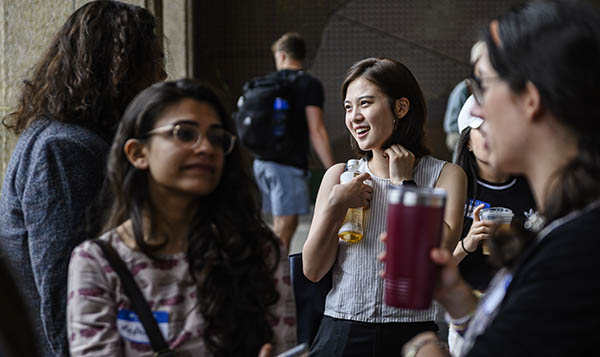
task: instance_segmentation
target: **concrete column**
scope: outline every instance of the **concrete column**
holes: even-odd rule
[[[171,0],[163,2],[162,22],[165,39],[165,53],[167,57],[167,71],[169,75],[169,79],[176,79],[194,76],[193,69],[193,46],[192,5],[192,0]]]
[[[2,117],[8,113],[9,108],[15,108],[16,99],[24,79],[28,78],[28,72],[45,49],[54,34],[73,10],[73,1],[20,0],[0,0],[0,104],[1,108],[0,113]],[[0,179],[2,179],[16,138],[0,125]]]

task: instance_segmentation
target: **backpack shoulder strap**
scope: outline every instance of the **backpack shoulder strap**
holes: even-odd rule
[[[304,70],[297,70],[299,71],[294,71],[288,75],[287,79],[292,83],[293,83],[299,78],[305,75],[305,74]]]
[[[134,311],[138,316],[149,339],[156,356],[167,356],[171,351],[162,334],[147,302],[140,290],[131,273],[112,246],[99,239],[95,239],[91,241],[99,246],[110,265],[118,275],[122,283],[124,291],[130,300]]]

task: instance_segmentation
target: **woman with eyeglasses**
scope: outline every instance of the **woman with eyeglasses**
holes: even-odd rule
[[[532,215],[536,209],[535,201],[530,188],[525,178],[521,176],[515,176],[498,170],[490,164],[490,151],[486,144],[486,140],[484,136],[483,119],[474,116],[470,113],[476,103],[474,97],[470,95],[467,99],[458,116],[458,126],[460,133],[456,153],[456,163],[466,171],[468,184],[464,215],[464,225],[460,240],[453,253],[455,260],[459,261],[459,269],[461,275],[478,296],[484,293],[497,270],[509,261],[510,251],[514,248],[510,244],[498,245],[491,240],[495,227],[493,222],[489,220],[481,220],[479,215],[482,208],[497,207],[509,208],[514,214],[513,224],[522,226],[526,219]],[[448,342],[450,351],[456,351],[460,346],[462,339],[454,326],[449,327]],[[530,242],[517,242],[524,245]]]
[[[182,355],[257,356],[263,344],[271,343],[276,351],[284,351],[295,344],[295,314],[286,255],[281,252],[282,245],[260,218],[259,195],[232,131],[234,127],[222,104],[211,88],[190,79],[157,84],[141,92],[128,107],[123,117],[111,149],[108,164],[108,176],[114,201],[100,239],[114,248],[132,274],[151,310],[166,317],[158,323],[170,348]],[[152,355],[152,347],[146,342],[140,342],[139,323],[131,322],[132,303],[123,291],[120,279],[110,267],[99,245],[89,241],[78,246],[73,253],[69,268],[68,331],[72,356],[116,355],[133,356]]]
[[[493,222],[486,220],[481,220],[479,216],[481,209],[492,207],[502,207],[510,209],[514,214],[513,221],[522,225],[528,217],[532,215],[536,209],[535,201],[526,179],[521,176],[515,176],[497,169],[489,163],[491,153],[484,137],[483,119],[474,116],[470,113],[476,103],[474,96],[469,96],[466,101],[458,116],[458,127],[461,134],[458,141],[456,163],[466,171],[468,184],[467,191],[467,200],[465,206],[464,226],[460,242],[454,250],[454,257],[460,261],[459,268],[462,276],[472,288],[481,292],[485,291],[496,270],[493,264],[489,260],[491,256],[496,264],[502,263],[501,252],[492,252],[488,250],[492,244],[489,240],[494,228]],[[484,243],[487,249],[483,250]]]
[[[600,119],[597,106],[600,99],[600,11],[591,5],[574,1],[534,1],[517,8],[491,22],[485,32],[486,51],[477,65],[481,76],[473,91],[477,104],[471,112],[484,120],[483,133],[485,144],[490,150],[490,165],[507,172],[524,174],[531,185],[540,215],[527,221],[526,226],[537,232],[533,242],[516,257],[515,261],[496,275],[479,304],[468,285],[461,279],[450,254],[440,250],[432,250],[433,261],[444,265],[436,293],[437,299],[445,306],[451,321],[465,327],[465,342],[457,356],[589,356],[598,354],[597,336],[599,316],[600,286],[598,282],[598,254],[600,248]],[[420,335],[406,347],[406,355],[417,357],[443,355],[432,335]]]

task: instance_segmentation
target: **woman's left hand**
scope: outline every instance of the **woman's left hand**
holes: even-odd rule
[[[414,154],[399,144],[395,144],[384,151],[383,155],[388,160],[391,183],[397,185],[401,184],[405,180],[413,180],[415,158]]]
[[[259,352],[259,353],[258,357],[273,357],[272,350],[273,349],[271,344],[264,344]]]
[[[419,357],[447,357],[449,355],[446,349],[441,348],[436,334],[429,331],[427,332],[423,332],[417,335],[407,342],[402,349],[402,356]]]

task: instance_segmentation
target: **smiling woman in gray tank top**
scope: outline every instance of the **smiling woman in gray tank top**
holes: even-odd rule
[[[414,76],[403,64],[391,59],[370,58],[355,63],[349,70],[342,87],[345,112],[345,123],[352,137],[352,148],[360,160],[359,175],[348,183],[340,184],[340,177],[345,167],[344,163],[334,165],[325,174],[317,198],[314,217],[303,253],[304,273],[310,280],[319,281],[331,268],[333,272],[333,286],[326,299],[325,314],[311,352],[314,356],[380,356],[397,355],[405,342],[419,332],[438,329],[435,323],[437,304],[426,310],[397,309],[383,304],[383,281],[378,275],[384,264],[377,260],[377,254],[385,249],[378,236],[385,230],[387,211],[387,193],[391,185],[414,184],[421,187],[436,187],[445,189],[449,195],[444,220],[443,246],[449,249],[455,247],[461,230],[466,187],[466,174],[457,166],[431,157],[425,145],[425,131],[426,107],[422,92]],[[337,233],[347,210],[356,207],[366,207],[364,222],[364,238],[357,243],[351,244],[339,239]],[[364,184],[370,178],[372,185]]]

